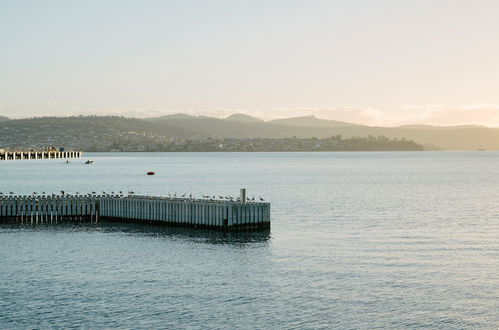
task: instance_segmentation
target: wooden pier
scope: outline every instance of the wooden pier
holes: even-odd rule
[[[8,150],[0,149],[0,160],[21,160],[44,159],[68,159],[81,158],[84,153],[81,151],[68,151],[52,149],[44,150],[31,150],[27,151],[19,150]]]
[[[0,219],[23,221],[89,220],[96,221],[100,219],[114,221],[127,221],[141,223],[150,223],[198,228],[207,228],[227,230],[241,230],[270,228],[270,203],[250,201],[246,199],[246,192],[242,188],[240,197],[238,201],[225,200],[137,196],[133,195],[129,196],[73,195],[30,196],[21,195],[11,196],[0,196]]]

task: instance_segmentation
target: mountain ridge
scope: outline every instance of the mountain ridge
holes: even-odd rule
[[[293,138],[324,138],[340,135],[346,138],[356,137],[383,136],[392,139],[408,139],[424,145],[447,150],[499,150],[499,129],[477,126],[411,126],[387,127],[365,126],[356,124],[346,125],[342,122],[330,121],[308,116],[304,118],[323,126],[295,126],[303,117],[291,118],[291,125],[269,121],[249,122],[202,116],[194,116],[183,114],[165,116],[143,119],[113,116],[42,117],[27,119],[12,119],[0,123],[0,148],[7,145],[12,146],[22,145],[26,146],[41,145],[49,145],[53,142],[62,143],[69,141],[77,146],[85,142],[87,146],[92,141],[107,141],[109,145],[128,139],[136,140],[153,136],[162,139],[186,139],[201,140],[209,138],[228,138],[243,139],[260,138],[264,139]],[[64,137],[59,132],[66,132]]]

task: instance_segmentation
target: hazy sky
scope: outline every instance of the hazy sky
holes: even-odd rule
[[[221,116],[235,112],[242,112],[268,118],[313,114],[325,118],[379,125],[393,125],[411,123],[456,124],[471,123],[499,127],[499,1],[472,0],[316,1],[146,1],[89,1],[26,1],[0,0],[0,114],[14,117],[52,115],[107,113],[143,116],[180,112]]]

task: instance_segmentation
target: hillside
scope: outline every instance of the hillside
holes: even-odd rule
[[[264,121],[258,118],[253,117],[245,114],[239,113],[235,113],[237,114],[233,114],[225,118],[225,120],[229,121],[244,122],[263,123]]]
[[[308,116],[296,117],[290,118],[278,119],[269,121],[269,123],[274,124],[289,126],[306,127],[326,127],[330,128],[343,127],[352,127],[361,126],[361,125],[344,122],[340,121],[328,120],[320,119],[312,115]]]
[[[44,148],[48,146],[62,146],[85,150],[111,150],[115,144],[124,141],[142,142],[146,144],[154,137],[154,139],[167,139],[182,136],[191,136],[193,132],[176,127],[170,127],[166,125],[158,125],[144,120],[111,116],[81,116],[77,117],[46,117],[16,120],[12,120],[0,123],[0,148]]]
[[[390,128],[384,127],[372,127],[319,119],[314,117],[302,117],[266,122],[249,119],[244,115],[238,115],[223,119],[176,114],[175,115],[144,119],[139,119],[109,116],[49,117],[11,120],[0,122],[0,147],[12,148],[17,147],[24,148],[54,146],[65,146],[88,150],[112,150],[119,144],[121,149],[124,144],[143,145],[145,150],[151,145],[173,140],[203,140],[208,138],[233,139],[250,139],[313,138],[326,138],[338,135],[348,138],[354,137],[385,136],[391,139],[402,139],[413,140],[424,145],[449,150],[499,150],[499,129],[476,126],[465,126],[443,127],[414,125]]]
[[[0,122],[2,122],[10,120],[9,118],[4,116],[0,116]]]

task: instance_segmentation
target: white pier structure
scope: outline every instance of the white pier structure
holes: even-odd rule
[[[115,195],[111,196],[89,195],[15,196],[0,196],[0,219],[5,219],[25,221],[94,220],[127,221],[131,222],[180,226],[187,226],[195,228],[209,228],[227,230],[263,229],[270,228],[270,203],[250,201],[245,198],[246,192],[242,189],[239,201],[206,199],[153,197],[149,196],[127,196]]]
[[[0,149],[0,160],[20,160],[43,159],[68,159],[81,158],[84,153],[81,151],[62,151],[53,149],[45,150],[31,150],[27,151],[19,150],[8,150]]]

